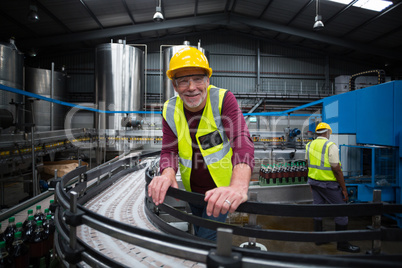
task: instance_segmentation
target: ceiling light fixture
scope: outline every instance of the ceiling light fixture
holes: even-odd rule
[[[28,15],[27,16],[28,20],[32,22],[36,22],[40,20],[38,13],[38,9],[34,1],[33,1],[30,3]]]
[[[315,22],[313,26],[313,30],[318,31],[324,29],[324,25],[322,21],[322,17],[323,16],[319,15],[319,0],[316,0],[316,11]]]
[[[153,17],[154,22],[162,22],[164,19],[164,17],[162,13],[161,6],[161,0],[159,0],[159,4],[156,8],[156,11]]]
[[[28,55],[31,57],[36,57],[38,52],[37,49],[33,48],[32,48],[28,51]]]

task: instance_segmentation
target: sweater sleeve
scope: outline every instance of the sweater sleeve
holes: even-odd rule
[[[173,168],[177,174],[178,166],[178,141],[176,136],[164,118],[162,120],[162,131],[163,133],[162,146],[160,158],[160,174],[165,169],[169,167]]]
[[[254,145],[250,136],[250,134],[243,115],[235,97],[229,90],[226,94],[223,104],[222,111],[222,122],[225,129],[226,135],[228,136],[233,151],[232,162],[233,166],[234,166],[240,163],[244,163],[250,166],[252,171],[254,167]]]

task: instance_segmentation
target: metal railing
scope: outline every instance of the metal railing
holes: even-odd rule
[[[401,263],[402,255],[381,255],[378,241],[402,241],[402,229],[381,229],[378,215],[385,213],[402,213],[402,206],[385,204],[378,202],[369,204],[325,205],[318,206],[310,205],[294,205],[272,204],[250,201],[242,204],[236,211],[257,214],[302,217],[321,216],[325,217],[337,215],[348,216],[355,216],[372,215],[376,220],[372,230],[335,232],[325,232],[321,233],[265,230],[243,227],[203,220],[178,210],[166,204],[162,204],[157,207],[176,217],[185,219],[189,222],[212,229],[217,229],[218,233],[217,243],[199,240],[190,235],[186,236],[158,233],[146,230],[105,217],[86,209],[81,205],[119,178],[126,174],[145,168],[145,164],[140,164],[139,160],[160,152],[126,158],[88,173],[85,166],[80,167],[61,178],[55,188],[56,203],[50,207],[55,213],[55,219],[57,230],[55,237],[56,253],[62,260],[64,266],[81,267],[83,262],[93,267],[125,267],[94,249],[76,235],[75,228],[81,225],[85,225],[119,240],[161,253],[196,262],[205,263],[209,267],[302,267],[306,266],[325,267],[357,266],[372,267],[395,267]],[[371,240],[377,241],[375,251],[370,255],[338,256],[322,256],[302,254],[292,254],[268,252],[236,247],[231,245],[232,233],[251,237],[290,241],[315,241]],[[177,189],[169,189],[168,195],[175,198],[194,203],[204,202],[202,195],[187,192]],[[157,216],[153,213],[155,209],[151,200],[146,200],[146,214],[152,221]],[[70,181],[78,177],[78,183],[68,193],[64,187]],[[147,169],[146,178],[147,184],[153,178],[153,169]],[[88,187],[88,182],[97,179],[101,181],[92,187]]]

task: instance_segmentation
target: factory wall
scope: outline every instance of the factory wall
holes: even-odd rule
[[[201,39],[201,46],[210,53],[210,64],[214,72],[210,82],[217,86],[228,89],[235,93],[240,92],[262,92],[286,94],[290,93],[303,94],[334,94],[334,78],[339,75],[349,75],[376,68],[368,64],[348,61],[347,58],[341,59],[320,53],[265,40],[254,39],[249,36],[241,35],[231,32],[227,33],[222,31],[208,34],[147,42],[148,53],[147,60],[147,85],[148,103],[158,103],[162,84],[160,80],[161,70],[160,54],[161,44],[163,50],[168,45],[180,45],[187,39],[194,47]],[[94,81],[95,59],[95,46],[94,48],[65,55],[41,57],[27,58],[26,62],[30,67],[50,68],[51,62],[55,62],[55,69],[59,71],[64,64],[68,75],[67,86],[69,99],[73,102],[91,102],[94,98],[95,85]],[[259,66],[260,72],[259,77],[257,71]],[[258,62],[258,53],[261,57]]]

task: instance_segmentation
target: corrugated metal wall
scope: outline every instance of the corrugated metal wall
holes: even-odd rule
[[[161,91],[160,72],[160,50],[166,48],[166,45],[181,45],[185,39],[195,46],[201,39],[201,46],[210,53],[210,65],[214,72],[210,82],[216,86],[228,89],[234,92],[257,92],[315,94],[322,93],[327,94],[333,92],[334,84],[334,78],[339,75],[349,75],[375,68],[364,63],[350,62],[347,58],[341,59],[309,51],[272,42],[253,39],[246,36],[223,32],[208,34],[151,42],[147,44],[148,55],[147,59],[147,94],[153,94],[154,98],[146,103],[158,102],[157,96]],[[95,66],[94,49],[73,54],[49,58],[34,58],[27,61],[31,67],[50,68],[51,62],[55,62],[56,69],[60,69],[64,64],[69,75],[68,84],[68,91],[75,101],[87,101],[88,94],[94,94],[95,87],[94,80]],[[326,81],[330,81],[330,85],[326,85]],[[260,71],[258,80],[258,67]],[[258,50],[260,57],[258,61]]]

